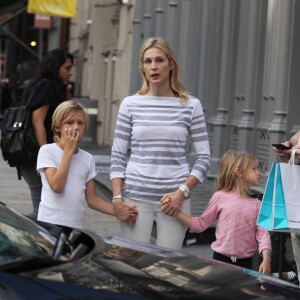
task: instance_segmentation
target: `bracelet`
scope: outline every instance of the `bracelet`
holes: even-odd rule
[[[122,195],[120,194],[117,195],[112,198],[112,203],[116,202],[115,201],[120,199],[123,200]]]
[[[266,250],[262,256],[265,257],[263,256],[269,257],[273,256],[271,255],[271,251],[267,249],[267,252]]]

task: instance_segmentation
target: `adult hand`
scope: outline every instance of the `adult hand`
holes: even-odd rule
[[[291,152],[291,150],[284,150],[274,147],[272,147],[274,152],[275,152],[277,157],[280,162],[288,162],[290,158]],[[291,142],[289,141],[285,141],[287,142],[281,143],[287,146],[291,146]]]
[[[160,202],[161,202],[161,211],[165,214],[169,216],[177,216],[177,215],[180,211],[184,198],[182,192],[179,190],[177,190],[177,191],[173,193],[165,194],[162,198]]]

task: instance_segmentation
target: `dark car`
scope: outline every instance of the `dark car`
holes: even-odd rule
[[[38,224],[0,203],[0,299],[141,299],[289,299],[300,299],[300,288],[294,284],[261,274],[254,271],[199,257],[147,244],[139,243],[117,237],[108,236],[71,228],[60,232],[54,225],[46,230],[44,226]]]

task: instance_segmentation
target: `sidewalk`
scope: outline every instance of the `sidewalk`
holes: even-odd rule
[[[30,212],[32,208],[29,190],[24,180],[18,180],[16,169],[9,167],[0,154],[0,200],[10,207],[21,213],[26,213]],[[83,149],[93,154],[95,159],[97,172],[96,181],[98,195],[109,201],[111,197],[111,185],[109,177],[110,157],[110,147],[90,146],[85,146]],[[84,228],[95,232],[99,232],[115,236],[121,236],[119,223],[114,217],[103,214],[87,208],[86,210]],[[212,192],[209,188],[209,185],[204,184],[195,188],[192,193],[193,202],[192,203],[192,211],[193,215],[199,215],[206,205]],[[212,252],[210,248],[210,244],[197,245],[193,245],[196,241],[194,236],[191,236],[191,239],[186,241],[189,246],[184,246],[183,251],[198,255],[211,257]]]

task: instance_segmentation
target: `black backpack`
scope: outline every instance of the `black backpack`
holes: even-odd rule
[[[3,116],[3,120],[1,128],[1,141],[0,145],[2,153],[3,159],[8,163],[10,167],[16,167],[18,174],[18,179],[21,179],[20,166],[22,163],[36,158],[39,150],[39,146],[36,140],[31,118],[32,113],[30,108],[30,104],[32,100],[34,92],[39,84],[39,82],[33,89],[31,93],[27,103],[19,106],[11,107],[6,109]]]

